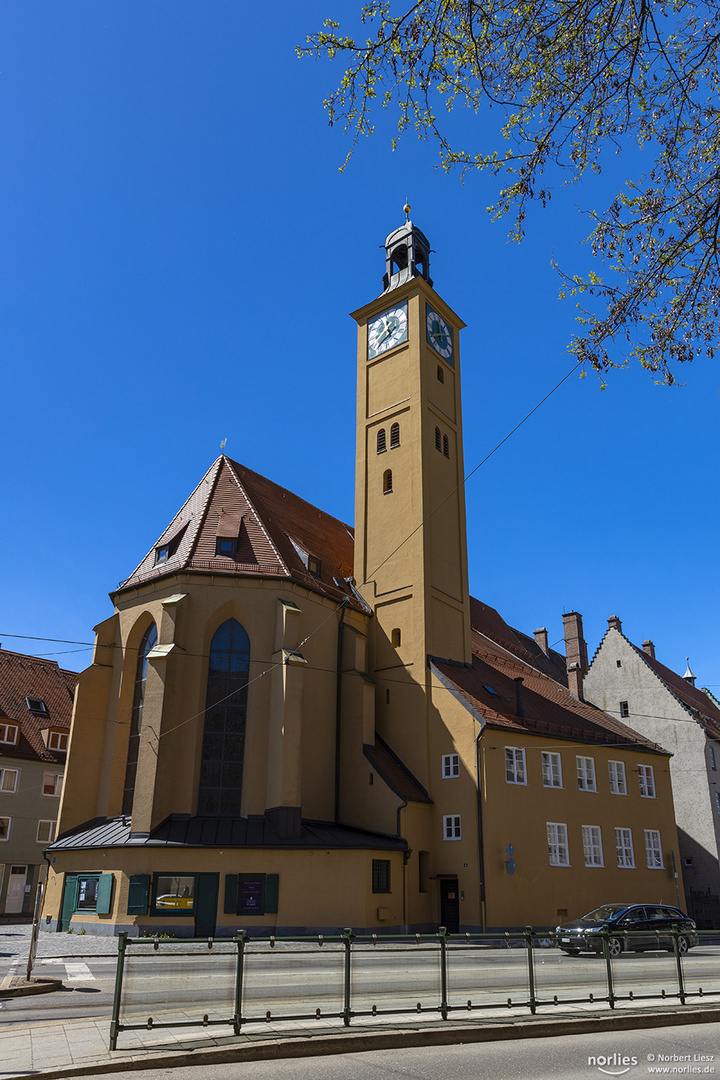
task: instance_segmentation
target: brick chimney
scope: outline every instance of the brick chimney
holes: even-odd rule
[[[534,638],[539,647],[541,648],[545,655],[549,655],[548,632],[544,626],[543,628],[539,628],[534,631]]]
[[[583,635],[582,617],[578,612],[563,613],[563,621],[568,681],[568,687],[571,693],[580,700],[584,700],[583,695],[583,680],[588,668],[587,647]]]
[[[652,658],[655,659],[655,647],[653,642],[649,638],[643,642],[643,651]]]
[[[613,616],[608,619],[608,627],[611,629],[615,629],[619,632],[622,632],[622,624],[620,618],[617,616]]]

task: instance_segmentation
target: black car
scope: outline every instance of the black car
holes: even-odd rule
[[[578,919],[556,928],[558,948],[571,955],[577,955],[582,951],[592,951],[598,954],[603,953],[602,938],[597,932],[603,929],[608,931],[608,947],[611,958],[618,956],[624,951],[636,951],[666,949],[674,952],[672,928],[680,931],[677,938],[678,952],[682,954],[698,943],[695,922],[677,908],[658,904],[610,904],[599,907]]]

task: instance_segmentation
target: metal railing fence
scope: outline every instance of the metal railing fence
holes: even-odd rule
[[[676,1000],[684,1005],[688,998],[720,994],[720,973],[718,932],[699,932],[695,951],[683,951],[687,934],[678,929],[650,935],[643,948],[667,952],[663,957],[653,957],[650,979],[646,968],[627,962],[635,953],[612,955],[608,940],[624,936],[616,931],[598,931],[602,950],[587,966],[580,957],[565,958],[558,948],[557,934],[531,929],[501,934],[450,934],[441,926],[437,933],[394,935],[355,934],[350,927],[336,935],[250,937],[244,930],[231,938],[201,939],[133,938],[120,934],[109,1048],[115,1050],[120,1031],[218,1025],[229,1027],[239,1036],[243,1024],[336,1019],[348,1026],[354,1018],[432,1013],[446,1020],[460,1013],[467,1015],[493,1009],[528,1008],[533,1015],[539,1008],[582,1004],[615,1006],[619,1001]]]

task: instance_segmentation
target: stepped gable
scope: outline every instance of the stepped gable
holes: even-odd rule
[[[432,661],[442,675],[473,709],[484,716],[489,727],[587,743],[616,744],[666,754],[664,750],[597,708],[574,697],[567,688],[477,630],[473,630],[473,656],[471,668],[439,660]],[[522,692],[523,716],[518,716],[515,678],[523,678]]]
[[[59,667],[56,661],[19,654],[0,648],[0,718],[18,721],[21,727],[17,744],[2,744],[0,751],[1,757],[32,759],[53,763],[65,763],[66,753],[51,751],[46,747],[41,732],[49,728],[64,730],[69,733],[77,674]],[[27,697],[41,699],[47,712],[39,714],[29,710]]]
[[[291,578],[338,601],[344,598],[362,610],[368,610],[362,600],[344,580],[353,574],[353,534],[351,528],[284,488],[223,455],[213,465],[179,512],[129,578],[120,583],[118,592],[179,571],[247,576]],[[215,555],[218,537],[236,541],[235,556]],[[167,557],[158,563],[158,552],[167,547]]]
[[[691,685],[687,680],[652,657],[633,644],[633,647],[647,665],[667,686],[675,696],[691,713],[708,735],[716,739],[720,739],[720,709],[704,691]]]

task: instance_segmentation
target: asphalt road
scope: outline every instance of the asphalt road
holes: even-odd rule
[[[720,1024],[704,1024],[606,1033],[445,1046],[385,1050],[329,1056],[171,1068],[113,1074],[113,1080],[175,1080],[236,1080],[240,1074],[244,1080],[586,1080],[601,1080],[608,1076],[623,1076],[630,1080],[651,1080],[652,1076],[713,1077],[720,1075]],[[666,1073],[652,1073],[650,1069],[668,1069]]]

